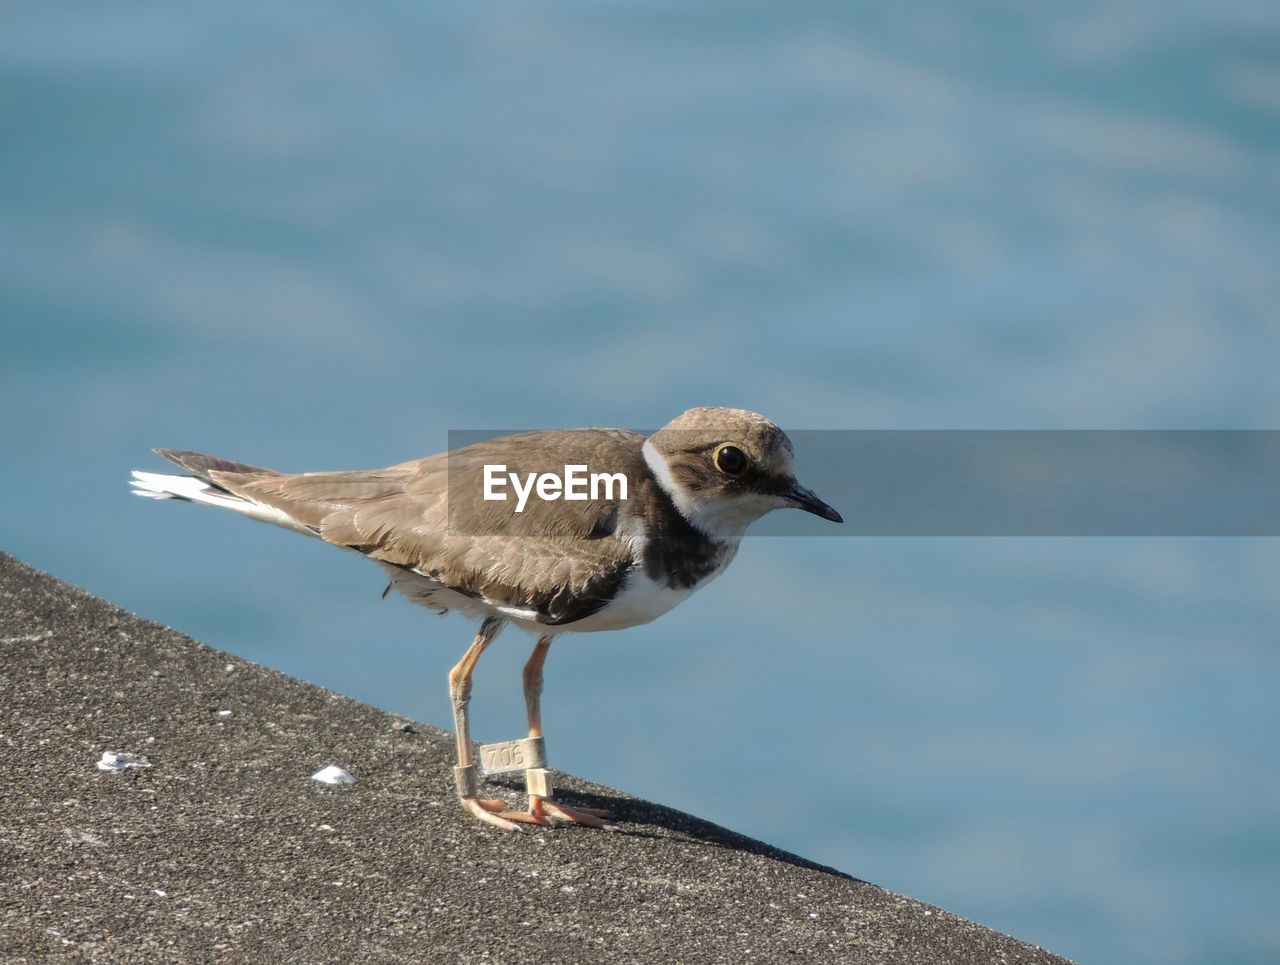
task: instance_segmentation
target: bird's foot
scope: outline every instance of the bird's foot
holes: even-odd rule
[[[515,821],[522,821],[525,817],[524,813],[511,811],[504,802],[473,797],[462,797],[460,800],[464,808],[483,822],[507,831],[518,832],[523,829]]]
[[[603,830],[618,830],[615,826],[608,823],[609,813],[603,810],[587,808],[574,808],[554,802],[551,798],[553,792],[550,772],[544,767],[526,769],[525,775],[531,815],[549,820],[554,824],[573,824]]]
[[[618,830],[615,825],[608,822],[612,815],[607,810],[588,808],[574,808],[539,797],[530,797],[530,814],[537,816],[542,816],[549,819],[554,823],[575,824],[591,828],[605,830]]]
[[[508,831],[521,831],[520,824],[529,824],[551,827],[575,825],[604,830],[618,830],[608,822],[609,812],[599,809],[570,807],[538,797],[531,797],[529,811],[514,811],[502,800],[466,797],[461,799],[467,810],[484,822]]]
[[[495,759],[492,773],[521,769],[520,763],[504,761],[500,755],[529,752],[539,766],[524,768],[529,804],[529,811],[514,810],[501,800],[478,797],[478,766],[473,763],[455,766],[454,773],[459,798],[465,809],[485,823],[509,831],[520,831],[522,823],[549,827],[575,825],[604,830],[619,830],[607,820],[611,817],[607,811],[590,808],[576,808],[551,801],[552,789],[550,772],[543,765],[542,740],[538,738],[492,745],[482,745],[479,749],[485,760]]]

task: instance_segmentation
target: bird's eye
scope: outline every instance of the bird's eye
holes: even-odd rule
[[[723,445],[716,450],[713,461],[717,469],[726,474],[732,476],[740,474],[747,466],[747,457],[738,447],[731,445]]]

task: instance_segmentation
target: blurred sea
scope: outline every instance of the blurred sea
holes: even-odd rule
[[[130,498],[128,470],[161,467],[150,446],[192,448],[288,470],[381,466],[444,448],[448,429],[587,425],[656,426],[693,404],[746,405],[792,428],[1280,428],[1280,7],[1264,2],[794,4],[565,1],[532,3],[4,4],[0,16],[0,547],[79,585],[225,649],[415,718],[449,724],[444,674],[469,640],[469,625],[379,597],[382,574],[360,559],[221,513]],[[555,765],[705,816],[1089,963],[1272,963],[1280,959],[1280,547],[1275,539],[768,539],[750,540],[727,575],[656,625],[558,643],[548,664],[547,725]],[[522,732],[518,669],[531,642],[509,632],[480,666],[475,705],[478,737],[501,740]]]

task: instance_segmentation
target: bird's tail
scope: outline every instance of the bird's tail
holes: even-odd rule
[[[211,473],[216,471],[243,474],[250,476],[277,476],[281,474],[274,470],[252,466],[194,452],[178,450],[155,449],[159,455],[188,471],[190,475],[164,474],[133,470],[131,483],[132,491],[137,495],[154,499],[176,499],[228,509],[257,520],[266,522],[309,535],[316,535],[315,530],[300,523],[279,509],[243,498],[216,482]]]

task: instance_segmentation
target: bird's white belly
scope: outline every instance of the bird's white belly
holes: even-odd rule
[[[675,589],[654,581],[641,568],[636,569],[610,603],[590,616],[556,629],[574,632],[585,632],[615,630],[645,624],[665,614],[711,580],[718,571],[692,587]]]
[[[381,564],[390,576],[391,586],[414,602],[440,611],[453,610],[473,618],[500,616],[520,627],[535,633],[586,632],[617,630],[648,623],[665,614],[716,577],[728,566],[736,552],[736,546],[725,554],[717,567],[694,586],[677,588],[652,580],[640,565],[635,568],[609,603],[591,615],[575,622],[553,626],[540,622],[532,612],[515,607],[500,606],[456,592],[427,576],[398,567]]]

